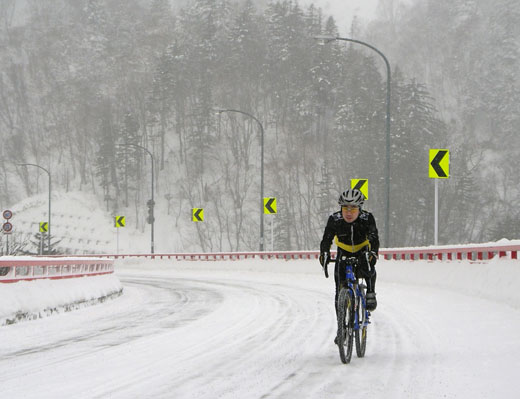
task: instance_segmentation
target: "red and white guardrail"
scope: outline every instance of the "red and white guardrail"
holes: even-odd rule
[[[75,256],[66,258],[62,257],[49,258],[27,257],[10,257],[0,258],[0,283],[12,283],[20,281],[26,281],[42,279],[60,279],[109,274],[114,272],[114,261],[110,259],[95,257],[84,258]]]
[[[384,255],[385,259],[404,260],[463,260],[478,261],[489,260],[498,256],[500,258],[518,259],[518,253],[520,250],[520,245],[503,245],[476,244],[468,246],[461,246],[451,247],[447,246],[437,247],[401,248],[382,250],[379,253]]]
[[[378,252],[383,259],[406,260],[464,260],[477,261],[488,260],[497,257],[513,259],[518,259],[518,253],[520,250],[520,244],[512,245],[507,245],[474,244],[466,246],[448,246],[426,247],[382,249]],[[162,259],[185,260],[210,260],[214,261],[221,260],[260,259],[282,259],[286,260],[297,259],[318,259],[319,255],[319,251],[284,251],[256,252],[226,252],[192,253],[118,254],[105,254],[89,255],[104,258],[118,259],[133,258]],[[331,251],[333,255],[335,251]]]
[[[272,252],[223,252],[201,253],[168,253],[146,254],[109,254],[87,255],[74,255],[74,257],[50,256],[42,258],[36,257],[10,257],[0,258],[0,283],[6,283],[47,278],[58,279],[109,274],[114,272],[114,259],[136,258],[151,259],[196,260],[218,261],[223,260],[258,259],[281,259],[285,260],[302,259],[318,259],[320,251],[276,251]],[[455,260],[485,261],[496,257],[517,260],[520,249],[520,244],[504,245],[475,244],[467,246],[452,246],[382,249],[378,252],[383,259],[406,260],[426,260],[433,261],[442,260],[446,261]]]

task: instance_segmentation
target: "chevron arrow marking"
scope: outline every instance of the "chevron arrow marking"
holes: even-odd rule
[[[356,189],[362,192],[362,193],[367,201],[368,199],[368,179],[351,179],[351,187],[352,189]]]
[[[48,222],[40,222],[40,232],[48,232]]]
[[[264,213],[269,214],[275,214],[277,213],[276,204],[276,198],[274,197],[267,197],[265,198],[264,199]]]
[[[203,212],[203,208],[193,208],[193,221],[196,222],[202,222],[204,217]]]
[[[445,178],[449,177],[445,169],[440,165],[442,161],[447,167],[446,163],[449,162],[449,159],[443,162],[443,161],[444,157],[450,152],[447,150],[438,150],[438,151],[433,159],[430,163],[431,166],[434,172],[437,176],[432,176],[431,172],[429,177]]]
[[[115,226],[118,227],[125,227],[125,216],[116,216],[115,219]]]

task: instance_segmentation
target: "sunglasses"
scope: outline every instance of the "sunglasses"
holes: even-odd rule
[[[359,207],[357,206],[341,206],[342,210],[344,210],[348,212],[351,212],[359,210]]]

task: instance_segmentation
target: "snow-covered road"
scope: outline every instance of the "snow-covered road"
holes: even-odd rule
[[[117,273],[125,288],[123,296],[102,304],[37,320],[0,327],[0,398],[344,398],[516,398],[520,389],[518,374],[520,366],[520,295],[501,292],[520,283],[520,265],[515,261],[484,265],[460,263],[445,264],[422,262],[379,262],[378,305],[370,326],[366,357],[360,360],[354,356],[350,365],[341,364],[333,339],[335,334],[335,319],[333,307],[333,281],[323,278],[317,261],[288,261],[182,262],[157,260],[140,263],[133,261],[118,265]],[[458,288],[461,276],[466,276],[464,287]]]

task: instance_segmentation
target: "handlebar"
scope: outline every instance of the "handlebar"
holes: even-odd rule
[[[329,256],[325,259],[323,267],[324,273],[326,278],[330,277],[329,276],[328,271],[328,264],[336,261],[336,258],[332,258],[329,253]],[[340,260],[341,261],[348,263],[352,265],[356,265],[360,262],[359,261],[358,257],[348,257],[342,256]]]
[[[359,263],[359,258],[354,256],[352,257],[348,257],[345,256],[341,257],[340,261],[354,265],[358,263]],[[333,258],[329,257],[326,262],[327,264],[336,261],[336,258]]]

